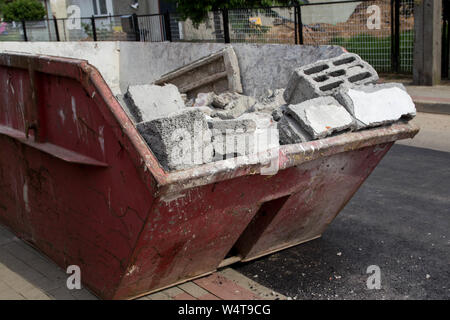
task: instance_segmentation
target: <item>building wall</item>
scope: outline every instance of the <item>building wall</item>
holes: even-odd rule
[[[95,14],[94,13],[94,9],[92,0],[62,0],[66,2],[66,9],[68,6],[75,5],[81,8],[81,17],[90,17]],[[106,4],[108,13],[113,14],[114,12],[114,5],[113,0],[106,0]],[[57,0],[55,1],[59,1],[61,0]]]
[[[108,11],[111,15],[127,15],[135,13],[139,15],[154,14],[159,13],[159,0],[139,0],[139,6],[137,10],[133,9],[130,5],[135,1],[133,0],[106,0]],[[63,17],[64,12],[66,12],[66,7],[73,5],[80,7],[82,17],[90,17],[94,14],[94,10],[92,0],[46,0],[51,2],[52,11],[56,11],[61,12],[59,17]]]
[[[138,9],[133,9],[130,5],[135,1],[131,0],[113,0],[114,14],[119,15],[126,15],[135,13],[139,15],[152,14],[159,13],[159,0],[138,0],[139,5]]]

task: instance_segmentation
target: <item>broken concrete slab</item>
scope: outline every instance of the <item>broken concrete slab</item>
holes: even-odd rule
[[[334,95],[340,87],[344,85],[350,87],[358,85],[371,84],[375,83],[378,79],[378,74],[368,63],[364,61],[356,54],[348,53],[335,58],[320,61],[295,69],[291,77],[284,93],[284,98],[287,103],[292,104],[297,104],[315,98],[322,96]]]
[[[211,142],[212,135],[204,114],[198,110],[193,110],[187,109],[182,112],[167,117],[156,119],[146,122],[138,123],[137,128],[165,170],[180,170],[211,162],[213,157],[213,148]]]
[[[359,86],[350,88],[346,87],[341,88],[335,95],[336,99],[340,102],[357,121],[357,129],[377,126],[391,123],[396,121],[403,117],[411,118],[416,115],[416,109],[413,101],[402,84],[396,83],[388,83],[384,84]]]
[[[252,97],[240,95],[225,106],[224,110],[217,111],[216,116],[223,120],[230,119],[235,119],[252,109],[252,107],[258,102]]]
[[[353,118],[341,104],[337,100],[332,97],[326,96],[308,100],[300,104],[287,106],[285,112],[298,122],[307,133],[314,139],[319,139],[324,138],[334,133],[350,129],[354,129],[356,124]]]
[[[284,114],[278,122],[278,126],[279,136],[280,145],[284,145],[300,143],[306,142],[311,140],[311,137],[309,135],[292,116],[288,114]]]
[[[137,122],[150,121],[184,109],[185,105],[182,97],[176,86],[170,84],[165,86],[149,85],[141,85],[129,86],[128,90],[125,96],[128,102],[129,110]]]
[[[153,83],[158,84],[163,84],[170,83],[176,85],[182,93],[186,93],[189,99],[196,97],[198,93],[205,92],[214,92],[218,94],[225,92],[235,92],[242,93],[242,86],[238,61],[235,53],[232,47],[227,47],[217,52],[202,58],[175,70],[164,75]]]

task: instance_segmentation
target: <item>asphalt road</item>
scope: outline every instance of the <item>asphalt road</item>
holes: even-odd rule
[[[320,239],[245,264],[235,265],[235,269],[261,284],[292,298],[299,299],[450,299],[450,153],[400,145],[395,145]],[[370,264],[379,266],[381,273],[381,289],[368,289],[366,283],[369,276],[366,272]]]

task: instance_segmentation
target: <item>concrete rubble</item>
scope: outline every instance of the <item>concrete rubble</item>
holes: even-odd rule
[[[204,114],[197,110],[192,110],[186,109],[176,114],[144,122],[137,124],[137,128],[165,170],[180,170],[211,162],[213,158],[213,149],[211,141],[212,136]]]
[[[306,142],[310,140],[309,136],[305,129],[301,127],[301,125],[293,118],[289,114],[285,114],[278,122],[278,126],[280,141],[280,145],[284,145],[300,143]]]
[[[355,128],[355,121],[342,105],[332,97],[326,96],[308,100],[300,104],[287,106],[285,113],[290,115],[295,121],[299,123],[312,139],[321,139],[332,134],[332,133]]]
[[[165,86],[149,85],[141,85],[129,86],[125,98],[129,104],[129,110],[137,122],[148,121],[167,116],[172,113],[177,112],[185,108],[185,105],[182,97],[176,86],[170,84]]]
[[[389,83],[385,84],[349,87],[343,87],[337,92],[336,97],[347,109],[357,121],[357,128],[359,129],[387,124],[397,121],[402,117],[411,118],[416,115],[416,109],[414,103],[403,85],[398,83]]]
[[[301,143],[324,138],[346,132],[392,123],[403,118],[412,118],[415,114],[414,104],[402,85],[394,84],[374,84],[379,79],[376,71],[358,56],[348,53],[331,59],[318,61],[295,69],[286,88],[268,89],[262,96],[254,97],[242,94],[242,86],[229,86],[226,91],[206,86],[206,91],[186,90],[186,82],[178,88],[172,84],[163,86],[152,85],[130,86],[126,95],[130,111],[136,119],[138,129],[165,170],[180,170],[215,161],[238,157],[250,157],[276,149],[281,145]],[[215,61],[220,63],[220,55],[212,55],[170,73],[170,77],[180,76],[180,70],[192,72],[206,72],[203,66]],[[240,72],[235,63],[232,68],[234,76]]]
[[[256,155],[275,148],[279,147],[279,139],[277,125],[270,115],[262,113],[246,113],[237,119],[229,120],[217,120],[213,119],[209,123],[213,137],[213,144],[215,152],[215,159],[220,160],[240,156],[249,156]]]
[[[271,150],[279,147],[279,132],[277,126],[277,124],[269,114],[262,113],[256,112],[251,113],[246,113],[237,119],[244,120],[250,120],[255,122],[256,128],[250,140],[249,149],[249,155],[254,154],[263,153],[268,150]]]
[[[212,132],[212,140],[214,151],[214,160],[216,161],[240,156],[249,155],[249,150],[250,138],[256,130],[256,123],[251,120],[217,120],[211,119],[208,124]]]
[[[290,104],[297,104],[307,100],[323,96],[327,96],[335,94],[342,85],[352,86],[376,83],[378,79],[378,74],[370,65],[362,60],[358,55],[349,53],[326,61],[321,61],[295,69],[290,79],[284,94],[284,99]]]

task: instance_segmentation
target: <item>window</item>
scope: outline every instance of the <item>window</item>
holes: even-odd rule
[[[92,0],[94,15],[106,15],[108,14],[108,10],[106,0]]]

